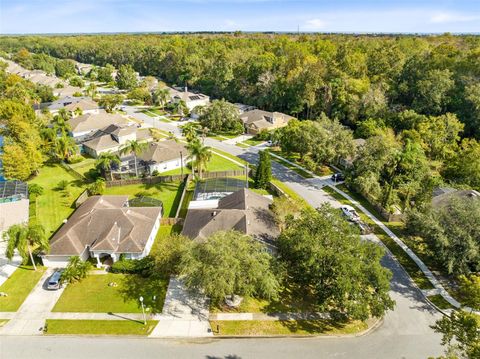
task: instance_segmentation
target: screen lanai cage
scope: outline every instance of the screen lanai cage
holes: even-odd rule
[[[243,188],[247,188],[247,183],[245,180],[234,178],[212,178],[197,182],[195,189],[193,200],[197,201],[206,200],[210,200],[219,199],[224,197]]]

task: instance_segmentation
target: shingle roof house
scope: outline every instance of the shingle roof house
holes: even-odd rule
[[[135,259],[144,257],[149,253],[160,224],[162,212],[162,207],[128,207],[128,196],[94,196],[88,198],[73,214],[51,239],[50,244],[50,252],[42,257],[45,266],[63,267],[67,264],[70,256],[79,256],[84,260],[93,257],[97,259],[99,265],[101,257],[110,256],[115,262],[122,253],[126,258]]]
[[[270,130],[286,126],[290,120],[294,119],[294,117],[278,112],[269,112],[257,109],[252,110],[244,112],[240,115],[240,118],[244,124],[245,129],[247,133],[255,135],[265,130],[267,131]]]
[[[185,221],[182,234],[194,240],[200,240],[208,237],[218,231],[235,230],[239,231],[265,241],[270,241],[278,237],[279,231],[272,214],[269,208],[272,202],[270,199],[244,188],[237,191],[219,200],[218,207],[214,209],[189,209]]]
[[[95,158],[99,156],[103,152],[118,152],[122,146],[129,140],[146,141],[152,141],[153,139],[150,133],[149,129],[139,129],[133,125],[128,125],[120,124],[122,125],[113,124],[97,131],[90,136],[88,140],[82,143],[83,151]]]
[[[168,88],[169,92],[170,92],[170,96],[173,102],[177,102],[183,100],[190,111],[194,109],[195,107],[200,106],[205,106],[209,104],[210,100],[209,96],[199,93],[195,93],[189,92],[187,88],[182,91],[172,88]]]
[[[139,155],[139,159],[148,167],[150,173],[157,170],[159,173],[179,168],[183,165],[188,162],[188,152],[185,146],[181,143],[177,142],[174,140],[166,140],[158,142],[151,143],[145,151]]]
[[[110,114],[105,112],[101,112],[97,114],[84,114],[80,116],[73,118],[68,121],[70,125],[71,131],[73,137],[79,137],[84,136],[90,134],[95,131],[105,128],[110,125],[125,125],[129,123],[128,119],[118,114]]]

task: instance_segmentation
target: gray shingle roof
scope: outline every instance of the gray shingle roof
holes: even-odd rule
[[[257,237],[264,238],[275,238],[279,236],[279,231],[269,207],[272,202],[270,199],[246,189],[241,189],[221,199],[216,209],[191,209],[188,211],[182,233],[192,239],[201,239],[206,238],[218,231],[235,230]]]

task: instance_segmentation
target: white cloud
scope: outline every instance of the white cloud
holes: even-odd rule
[[[229,27],[237,26],[237,24],[234,20],[228,19],[225,20],[225,25]]]
[[[328,24],[324,21],[320,19],[316,18],[317,19],[311,19],[306,21],[305,26],[306,29],[311,30],[317,30],[324,29],[327,25]]]
[[[449,23],[468,22],[478,20],[480,19],[480,16],[476,15],[469,15],[454,13],[442,12],[444,13],[435,13],[435,14],[431,16],[430,21],[432,23]]]

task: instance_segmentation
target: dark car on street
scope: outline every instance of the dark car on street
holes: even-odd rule
[[[339,173],[336,173],[331,176],[331,180],[335,182],[344,181],[345,179],[344,175],[342,173],[338,172]]]

